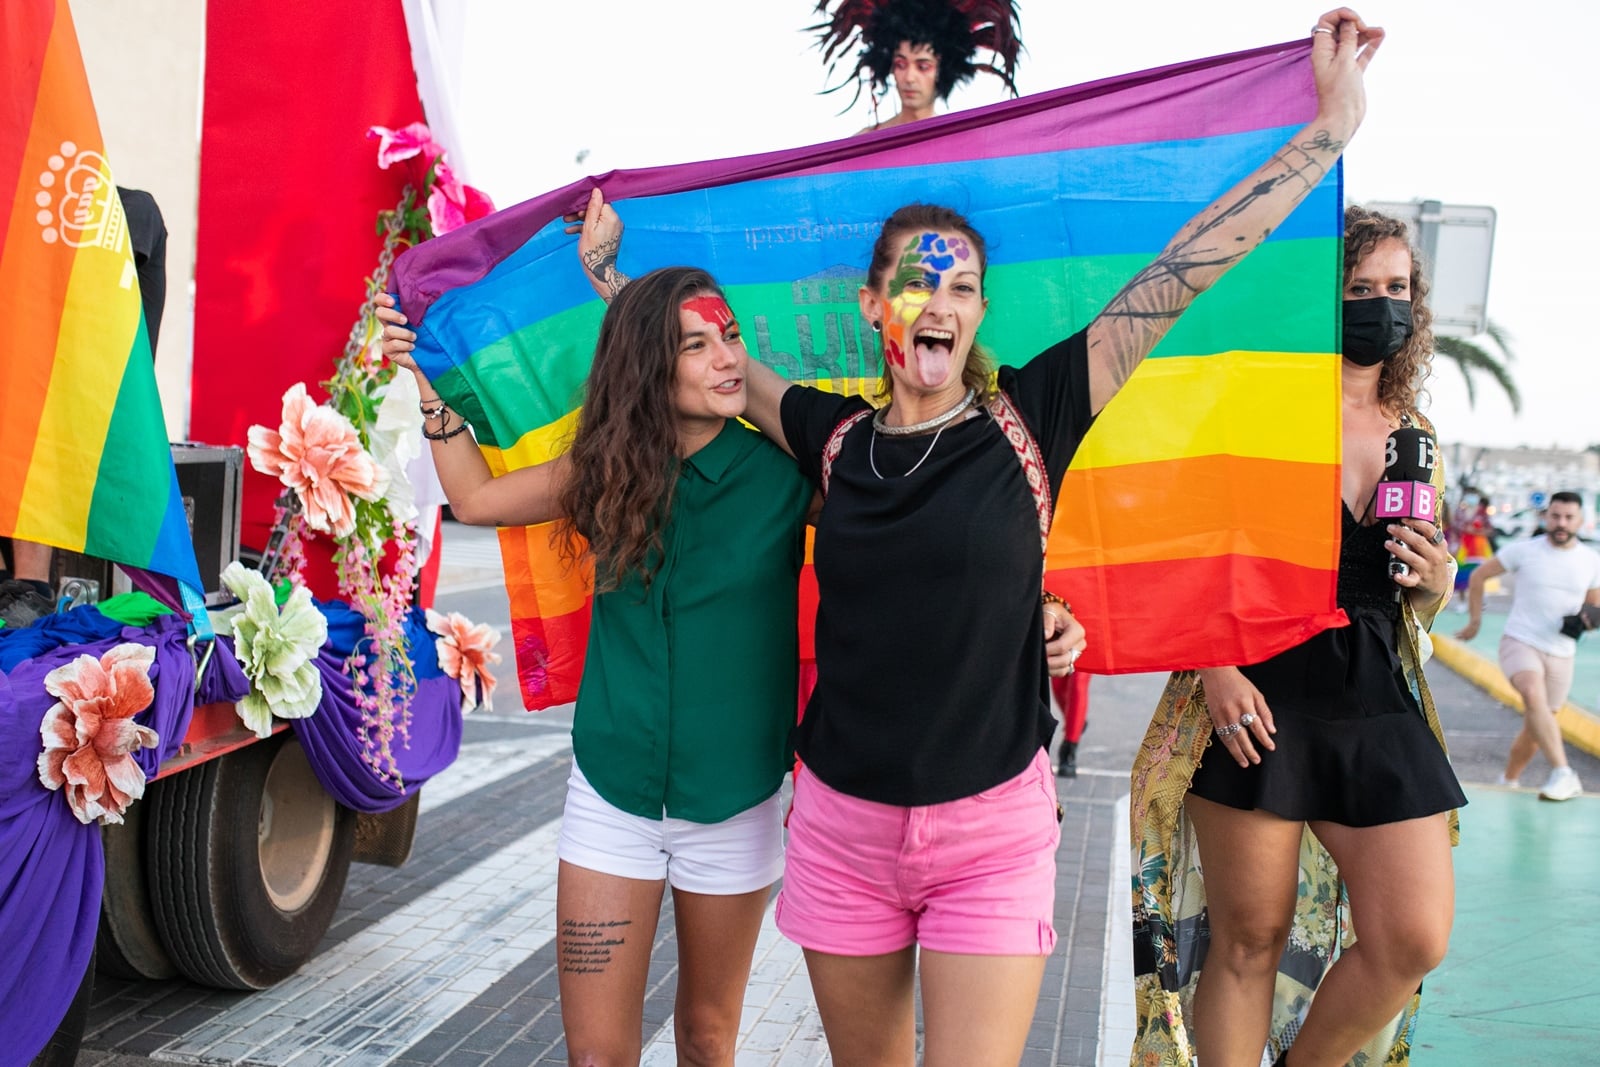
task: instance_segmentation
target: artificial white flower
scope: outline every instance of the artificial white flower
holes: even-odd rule
[[[243,601],[243,610],[226,620],[235,640],[236,655],[253,688],[237,705],[237,712],[246,725],[262,739],[271,735],[273,716],[286,719],[311,716],[320,702],[323,684],[314,659],[327,639],[326,618],[315,608],[308,590],[298,586],[279,611],[270,585],[260,573],[235,561],[223,573],[222,582]]]
[[[420,396],[414,375],[398,371],[383,391],[374,422],[368,429],[370,453],[387,476],[387,485],[383,498],[388,505],[392,517],[399,522],[412,522],[418,515],[413,487],[407,475],[407,466],[422,453],[422,418],[419,410]]]

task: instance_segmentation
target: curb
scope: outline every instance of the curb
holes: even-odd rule
[[[1520,713],[1524,711],[1521,698],[1497,664],[1453,638],[1445,635],[1433,634],[1434,659],[1446,666],[1499,701]],[[1568,701],[1557,711],[1557,720],[1565,742],[1600,758],[1600,717]]]

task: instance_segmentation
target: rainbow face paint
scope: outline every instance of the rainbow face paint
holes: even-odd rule
[[[885,317],[885,361],[891,365],[905,368],[909,346],[906,334],[943,282],[945,274],[970,258],[971,251],[967,242],[959,237],[946,238],[935,232],[925,232],[913,238],[904,246],[899,264],[888,285],[889,300]],[[926,288],[907,288],[919,283]]]

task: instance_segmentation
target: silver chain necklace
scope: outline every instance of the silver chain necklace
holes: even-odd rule
[[[945,412],[921,423],[904,426],[887,426],[882,421],[887,408],[874,412],[872,423],[873,434],[869,442],[869,465],[874,475],[884,481],[884,477],[878,470],[875,463],[875,443],[877,435],[881,432],[887,436],[903,436],[937,428],[928,447],[921,458],[900,477],[908,477],[923,465],[933,450],[944,429],[971,406],[976,396],[976,389],[969,388],[961,401]]]

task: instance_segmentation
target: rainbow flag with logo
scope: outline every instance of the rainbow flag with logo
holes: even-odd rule
[[[410,251],[396,265],[402,306],[419,334],[417,355],[442,394],[471,421],[494,471],[545,461],[567,446],[602,313],[561,222],[597,183],[626,222],[621,266],[629,275],[672,263],[704,266],[724,284],[753,356],[794,380],[836,390],[868,391],[881,372],[870,326],[860,320],[856,296],[881,220],[909,200],[943,203],[967,215],[989,242],[988,313],[980,338],[1004,362],[1022,362],[1082,326],[1199,211],[1266,160],[1316,112],[1306,41],[1301,41],[1100,81],[824,145],[727,160],[607,174],[534,199]],[[1335,171],[1257,251],[1194,304],[1098,420],[1064,480],[1047,557],[1047,586],[1067,597],[1090,633],[1087,670],[1121,672],[1257,662],[1343,619],[1335,605],[1339,526],[1339,290],[1343,191]],[[530,708],[574,699],[588,621],[587,579],[556,556],[548,527],[501,531],[520,674]]]
[[[168,443],[124,213],[109,168],[67,0],[7,0],[0,13],[0,229],[0,393],[7,411],[0,423],[0,534],[80,552],[174,577],[192,593],[201,585]]]

